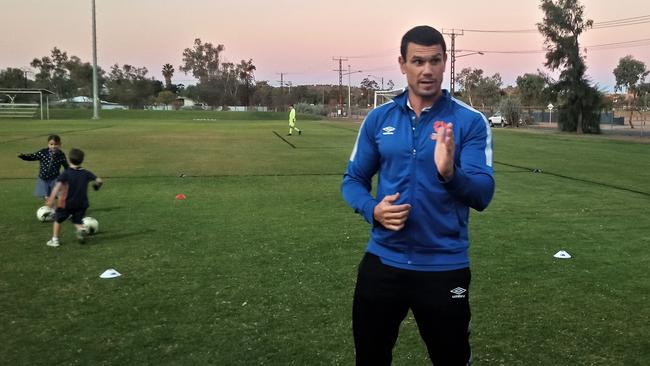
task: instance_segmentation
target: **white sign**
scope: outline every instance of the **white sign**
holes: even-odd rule
[[[550,103],[549,104],[547,107],[548,109],[552,111],[554,109],[554,105]]]

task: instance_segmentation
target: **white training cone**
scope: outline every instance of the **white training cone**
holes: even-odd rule
[[[121,274],[114,269],[110,268],[112,269],[108,269],[101,274],[100,277],[105,279],[114,278],[121,276]]]
[[[554,256],[556,258],[564,259],[568,259],[571,258],[571,255],[567,252],[563,250],[559,250]]]

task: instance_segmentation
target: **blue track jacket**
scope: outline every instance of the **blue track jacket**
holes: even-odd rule
[[[495,186],[492,163],[492,136],[488,122],[482,114],[458,100],[452,98],[446,90],[431,108],[423,110],[418,120],[408,101],[408,91],[406,90],[391,101],[370,112],[360,128],[341,187],[342,194],[346,202],[372,225],[367,251],[380,257],[383,263],[399,268],[424,271],[446,271],[469,267],[468,246],[468,220],[470,207],[480,211],[487,207],[492,198]],[[451,180],[445,183],[439,175],[434,162],[435,141],[431,139],[435,121],[452,122],[455,142],[455,172]],[[385,196],[397,193],[401,196],[395,204],[411,203],[411,211],[403,229],[397,232],[386,229],[374,219],[374,208]],[[378,173],[378,181],[376,197],[371,196],[373,176]]]

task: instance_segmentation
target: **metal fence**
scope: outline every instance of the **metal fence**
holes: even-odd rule
[[[39,104],[35,103],[0,103],[0,118],[34,118],[38,109],[39,109]]]

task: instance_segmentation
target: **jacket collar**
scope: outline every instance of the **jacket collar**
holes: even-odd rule
[[[443,110],[447,106],[451,99],[449,92],[443,88],[441,97],[435,102],[433,106],[424,109],[423,111],[432,111],[437,112]],[[394,102],[404,111],[412,110],[409,104],[408,95],[408,88],[404,88],[403,92],[393,98]]]

